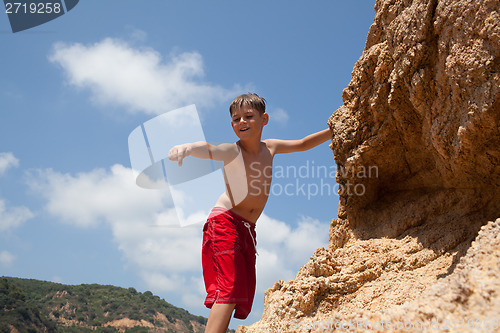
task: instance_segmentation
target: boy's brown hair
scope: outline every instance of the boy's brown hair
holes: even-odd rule
[[[231,116],[234,110],[244,105],[248,105],[252,107],[258,111],[262,116],[266,111],[266,102],[264,98],[259,96],[254,93],[246,93],[248,94],[243,94],[235,98],[231,103],[229,109],[230,114]]]

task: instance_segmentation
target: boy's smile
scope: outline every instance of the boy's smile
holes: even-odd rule
[[[260,141],[260,136],[263,126],[267,124],[268,118],[267,112],[261,115],[260,112],[247,105],[243,105],[235,110],[232,115],[232,119],[231,123],[235,133],[240,139],[245,138],[252,136],[257,135]]]

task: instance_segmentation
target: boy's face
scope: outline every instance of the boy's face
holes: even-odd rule
[[[260,139],[263,127],[268,123],[268,114],[263,112],[262,116],[259,111],[254,109],[249,105],[244,105],[233,110],[231,124],[236,135],[241,139],[255,137]]]

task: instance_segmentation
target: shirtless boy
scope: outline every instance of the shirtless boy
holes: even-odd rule
[[[239,142],[214,145],[204,142],[189,143],[175,146],[169,151],[169,159],[177,162],[182,167],[182,161],[186,156],[223,161],[226,184],[226,191],[218,199],[203,228],[203,243],[202,256],[203,272],[207,294],[205,305],[211,309],[205,332],[226,332],[234,309],[234,318],[245,319],[251,311],[255,290],[255,271],[256,243],[255,224],[263,210],[268,198],[272,177],[271,170],[274,155],[308,150],[330,139],[332,130],[326,129],[297,140],[289,140],[269,139],[261,141],[262,130],[269,120],[269,116],[266,112],[264,99],[255,94],[244,94],[235,98],[230,105],[231,124]]]

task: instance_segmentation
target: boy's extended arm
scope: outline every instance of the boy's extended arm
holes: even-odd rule
[[[174,161],[178,161],[179,166],[182,166],[182,160],[186,157],[191,155],[196,157],[203,158],[209,158],[209,152],[208,143],[201,141],[197,142],[184,144],[177,145],[171,148],[168,156],[170,160]]]
[[[169,159],[173,161],[177,161],[180,167],[182,166],[182,162],[185,157],[190,156],[205,159],[211,158],[217,160],[224,160],[230,158],[231,154],[232,154],[234,149],[233,145],[227,143],[218,145],[213,145],[203,141],[198,141],[200,142],[189,143],[173,146],[169,152]]]
[[[308,150],[315,147],[320,144],[326,142],[332,138],[332,132],[328,127],[327,129],[311,134],[299,140],[286,140],[272,139],[266,140],[272,150],[273,148],[274,154],[288,153]]]

